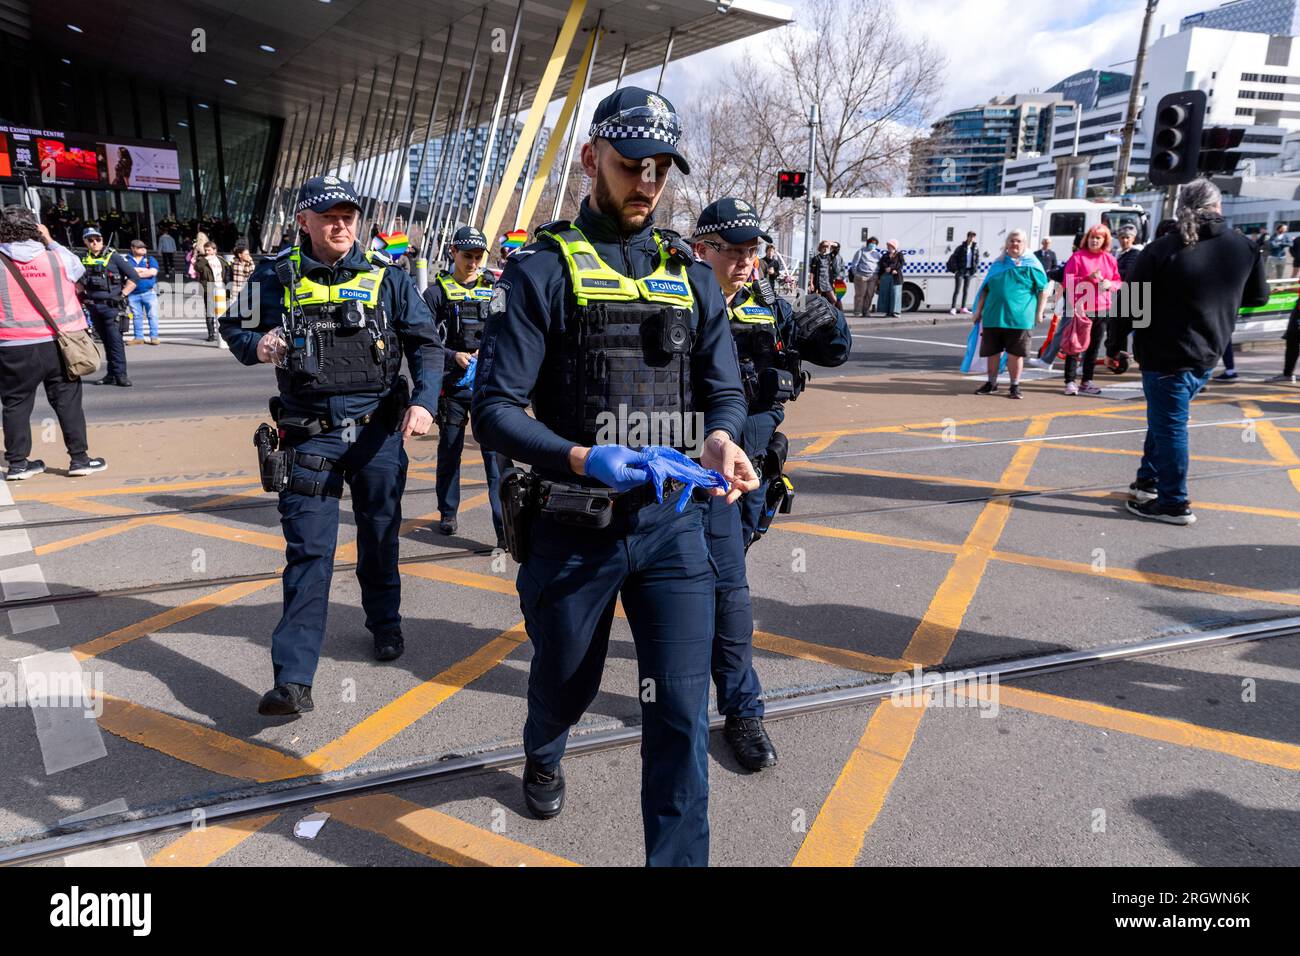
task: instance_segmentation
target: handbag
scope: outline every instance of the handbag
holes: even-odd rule
[[[100,355],[88,330],[84,329],[67,332],[61,330],[45,306],[35,294],[21,272],[7,255],[0,254],[2,260],[20,287],[54,334],[66,378],[70,381],[76,381],[82,377],[94,374],[99,367]],[[48,253],[56,270],[61,268],[55,253]]]

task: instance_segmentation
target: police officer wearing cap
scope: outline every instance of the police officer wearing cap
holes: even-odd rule
[[[795,314],[789,303],[774,294],[766,278],[753,279],[760,239],[771,245],[773,239],[763,229],[754,207],[742,199],[724,198],[710,204],[701,213],[692,237],[696,255],[711,267],[723,293],[740,363],[748,408],[741,445],[761,470],[762,487],[743,496],[739,508],[718,507],[714,498],[708,513],[708,543],[717,568],[716,628],[713,644],[712,670],[720,713],[725,717],[724,735],[742,766],[753,772],[775,765],[778,757],[764,726],[760,684],[752,663],[753,614],[745,568],[745,551],[766,526],[789,485],[781,473],[785,458],[786,439],[776,431],[784,418],[784,404],[797,398],[805,383],[802,361],[831,368],[844,364],[851,350],[851,334],[843,313],[818,297],[809,297],[806,311]]]
[[[473,429],[480,442],[532,467],[536,482],[517,587],[533,649],[524,735],[526,805],[535,816],[547,818],[561,812],[566,785],[560,763],[569,733],[598,693],[616,602],[621,599],[636,646],[639,684],[626,690],[637,695],[642,711],[641,796],[646,862],[651,865],[707,865],[707,714],[715,577],[704,536],[704,496],[697,492],[677,507],[679,494],[657,502],[647,454],[601,436],[612,415],[649,414],[699,423],[701,465],[725,474],[729,487],[711,489],[731,504],[758,479],[738,443],[746,409],[718,283],[679,236],[654,226],[653,214],[672,164],[687,174],[689,165],[677,149],[681,122],[667,100],[644,89],[624,86],[598,104],[580,162],[593,185],[574,222],[551,222],[536,229],[536,241],[512,255],[495,289],[480,357],[473,407]],[[512,474],[502,476],[503,499],[511,488]]]
[[[460,501],[460,465],[473,390],[473,380],[458,384],[476,374],[470,367],[478,352],[492,294],[492,281],[483,269],[488,249],[486,237],[471,225],[456,230],[452,240],[452,269],[440,271],[424,292],[424,299],[438,324],[445,350],[443,389],[436,418],[439,430],[437,457],[436,490],[442,533],[450,535],[457,531],[457,512]],[[498,547],[504,547],[500,500],[497,494],[499,471],[497,456],[484,448],[482,453],[496,538]]]
[[[140,277],[127,259],[110,248],[106,248],[102,234],[93,227],[83,231],[82,238],[88,253],[81,260],[87,271],[78,283],[79,292],[95,330],[104,346],[107,362],[107,374],[94,384],[129,387],[133,384],[128,377],[123,336],[119,323],[119,315],[127,298],[136,287]]]
[[[262,715],[287,715],[312,710],[311,688],[325,632],[343,485],[350,487],[357,542],[357,578],[376,660],[393,661],[402,654],[398,552],[401,503],[408,461],[402,440],[429,432],[444,369],[442,347],[432,316],[409,276],[356,242],[361,203],[351,184],[333,177],[314,177],[300,187],[295,211],[300,240],[258,266],[251,276],[258,310],[252,317],[240,316],[238,302],[220,319],[220,332],[242,364],[275,363],[279,396],[270,402],[278,430],[275,441],[258,434],[269,447],[259,447],[264,486],[279,491],[279,510],[286,541],[282,616],[272,636],[273,688],[259,702]],[[399,371],[403,354],[414,381],[413,391]]]

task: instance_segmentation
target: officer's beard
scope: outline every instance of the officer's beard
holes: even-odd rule
[[[603,177],[598,174],[595,178],[593,196],[597,210],[616,221],[621,232],[627,236],[641,230],[652,215],[655,201],[638,192],[622,200],[616,199],[613,195]],[[650,206],[647,212],[624,213],[624,205],[627,200],[634,197]]]

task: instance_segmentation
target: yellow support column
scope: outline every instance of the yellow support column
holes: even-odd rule
[[[555,126],[526,196],[522,200],[516,219],[516,228],[527,228],[535,211],[557,155],[565,139],[565,132],[570,124],[572,115],[580,103],[586,88],[588,65],[596,42],[598,30],[593,29],[576,70],[574,78]],[[579,135],[576,126],[573,135]]]
[[[555,42],[549,61],[543,73],[528,112],[528,118],[513,149],[498,190],[485,219],[483,230],[490,242],[494,242],[509,202],[542,123],[546,109],[553,94],[569,50],[577,33],[587,0],[571,0],[570,6]],[[582,75],[583,67],[579,66],[578,76]]]

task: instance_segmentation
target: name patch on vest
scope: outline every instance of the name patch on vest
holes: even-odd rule
[[[612,288],[616,289],[620,287],[620,283],[614,279],[606,279],[585,277],[580,281],[584,287],[601,288]]]
[[[339,289],[336,293],[340,299],[369,300],[370,294],[364,290],[354,289]]]
[[[674,280],[648,279],[644,281],[647,290],[653,293],[683,296],[688,294],[687,285],[683,282]]]

